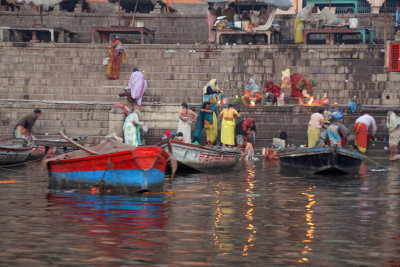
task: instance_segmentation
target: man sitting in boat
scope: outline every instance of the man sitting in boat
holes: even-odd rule
[[[33,136],[31,132],[34,125],[37,119],[41,116],[42,112],[40,109],[36,109],[31,113],[26,115],[19,120],[18,121],[14,129],[14,134],[15,138],[22,138],[26,137]]]
[[[253,78],[249,78],[251,79],[248,79],[247,84],[245,87],[245,98],[248,104],[253,105],[257,104],[261,102],[261,94],[260,90],[258,86]]]
[[[356,121],[354,126],[353,129],[355,133],[355,144],[358,148],[360,152],[365,153],[367,149],[367,145],[368,139],[373,139],[375,134],[376,134],[377,128],[375,120],[372,116],[368,114],[364,114],[363,116],[359,117]],[[368,135],[368,130],[372,125],[372,135]]]
[[[203,101],[210,101],[211,96],[212,97],[215,97],[217,103],[221,103],[222,99],[222,90],[219,89],[216,79],[211,79],[203,88]]]
[[[178,132],[176,136],[175,135],[174,140],[176,140],[182,142],[184,141],[183,133],[182,132]]]

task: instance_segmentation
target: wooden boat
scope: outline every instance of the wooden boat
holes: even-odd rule
[[[200,171],[215,170],[219,170],[235,165],[240,157],[241,153],[238,149],[234,148],[231,149],[227,148],[220,148],[208,147],[192,144],[182,142],[175,140],[170,140],[172,152],[169,151],[168,146],[168,141],[165,141],[158,144],[158,146],[172,154],[179,163],[178,170],[183,168],[195,170]]]
[[[24,162],[28,157],[33,149],[33,145],[31,144],[25,146],[21,144],[3,144],[5,145],[0,145],[0,166],[7,166]]]
[[[365,156],[357,152],[339,147],[333,146],[331,147],[305,148],[301,148],[293,150],[285,150],[278,153],[280,163],[282,167],[294,169],[297,171],[310,171],[316,174],[330,173],[349,174],[358,174],[361,163],[365,158]]]
[[[117,193],[121,192],[126,193],[155,190],[161,187],[164,177],[167,161],[170,155],[158,147],[141,147],[135,148],[131,146],[114,141],[108,141],[104,143],[117,142],[121,151],[91,155],[75,157],[77,155],[81,155],[85,152],[81,150],[72,152],[59,156],[54,159],[47,162],[49,174],[49,185],[51,189],[89,189],[103,186],[107,189]],[[95,148],[105,144],[101,144],[93,148]],[[128,147],[132,149],[125,149]]]

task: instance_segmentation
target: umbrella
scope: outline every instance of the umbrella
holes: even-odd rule
[[[15,2],[23,4],[29,4],[37,6],[42,6],[47,8],[48,7],[53,6],[62,2],[62,0],[15,0]]]
[[[203,0],[201,1],[212,3],[219,3],[232,2],[229,0]]]
[[[259,0],[259,1],[268,5],[274,6],[285,11],[289,10],[289,9],[292,5],[291,1],[289,0]]]
[[[36,6],[41,7],[40,10],[41,24],[43,24],[42,9],[42,7],[49,8],[47,7],[53,6],[62,2],[64,0],[15,0],[16,3],[27,4],[33,5]]]

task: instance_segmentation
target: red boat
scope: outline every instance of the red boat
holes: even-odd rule
[[[160,148],[151,146],[135,148],[129,145],[114,141],[108,141],[91,148],[92,151],[100,152],[98,155],[90,155],[87,151],[80,150],[64,154],[54,158],[47,162],[49,174],[49,184],[51,189],[90,189],[101,184],[108,190],[114,192],[130,192],[149,191],[161,188],[164,177],[167,161],[170,155]]]

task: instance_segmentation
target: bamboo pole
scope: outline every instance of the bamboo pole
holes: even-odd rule
[[[385,12],[384,19],[384,68],[387,68],[387,0],[385,0],[384,5],[384,14]]]
[[[93,155],[99,155],[99,153],[89,149],[77,143],[67,136],[61,131],[59,133],[62,137],[63,138],[68,141],[74,145],[87,152]]]
[[[136,2],[134,10],[132,17],[131,23],[130,23],[129,27],[134,27],[134,20],[138,5],[138,1],[140,0],[136,0]]]

